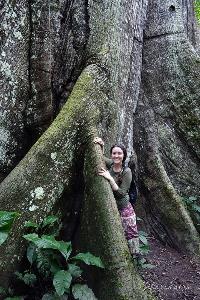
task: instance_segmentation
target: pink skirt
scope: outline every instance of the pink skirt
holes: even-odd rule
[[[138,231],[136,221],[136,215],[134,210],[131,204],[129,203],[127,207],[124,208],[119,210],[119,211],[121,218],[122,224],[124,231],[126,239],[129,240],[134,238],[138,238]]]

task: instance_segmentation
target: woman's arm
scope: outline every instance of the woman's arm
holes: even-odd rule
[[[119,188],[119,187],[113,178],[110,174],[108,170],[106,170],[103,168],[102,167],[99,171],[99,175],[102,176],[108,180],[110,184],[113,191],[117,191]]]
[[[104,154],[104,141],[99,137],[95,137],[94,139],[94,143],[97,144],[99,144],[100,145],[102,149],[102,153]],[[110,168],[113,163],[112,159],[110,159],[105,156],[104,155],[104,160],[107,168]]]
[[[119,188],[118,184],[115,182],[114,178],[110,175],[109,171],[108,171],[103,168],[101,168],[100,172],[99,170],[99,175],[100,175],[107,179],[109,182],[113,191],[115,196],[119,199],[122,199],[128,192],[130,188],[130,186],[132,179],[132,173],[129,167],[125,170],[125,172],[122,177],[122,183],[121,183]]]
[[[94,139],[94,143],[99,144],[101,146],[103,154],[104,154],[104,141],[99,137],[95,137]]]

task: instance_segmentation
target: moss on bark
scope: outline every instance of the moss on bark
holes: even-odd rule
[[[73,91],[69,100],[53,123],[30,150],[24,158],[2,183],[0,187],[0,205],[2,210],[19,211],[21,215],[14,225],[10,236],[6,243],[0,247],[0,284],[4,285],[8,284],[4,278],[10,278],[12,272],[15,271],[24,253],[24,245],[22,235],[24,230],[23,226],[25,221],[29,219],[40,222],[46,215],[52,212],[57,203],[62,196],[64,190],[70,189],[70,182],[73,175],[72,171],[73,161],[76,155],[75,151],[79,144],[84,141],[79,138],[78,134],[87,127],[89,122],[96,121],[99,111],[98,104],[101,105],[101,99],[104,99],[102,89],[106,78],[100,68],[93,65],[86,68],[80,77]]]

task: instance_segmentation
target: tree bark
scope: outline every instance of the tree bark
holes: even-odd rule
[[[76,148],[82,144],[87,143],[89,148],[94,137],[93,131],[91,127],[95,129],[96,125],[101,109],[105,105],[107,98],[104,92],[106,77],[102,70],[95,65],[91,65],[86,68],[79,78],[67,103],[51,126],[42,136],[16,168],[7,177],[1,185],[1,193],[0,202],[3,209],[14,211],[20,211],[21,215],[17,220],[7,241],[1,248],[0,257],[0,284],[5,287],[8,287],[14,271],[18,268],[24,254],[25,249],[23,240],[24,222],[29,219],[39,222],[47,215],[54,210],[58,202],[61,198],[64,190],[70,189],[70,180],[73,175],[73,162],[76,158],[75,153]],[[109,294],[100,293],[100,299],[109,299],[110,295],[115,295],[115,299],[132,299],[133,293],[137,291],[138,299],[154,299],[147,295],[141,281],[131,263],[130,255],[123,234],[122,226],[120,220],[111,190],[106,184],[104,180],[100,179],[98,175],[94,176],[100,157],[94,166],[92,162],[86,174],[86,180],[92,176],[96,178],[94,183],[89,181],[93,187],[90,193],[89,198],[93,197],[98,185],[102,192],[105,205],[110,206],[109,210],[103,209],[104,213],[99,219],[97,226],[97,231],[106,226],[104,222],[107,218],[107,225],[105,231],[108,237],[115,236],[115,240],[105,239],[105,234],[99,236],[98,245],[101,249],[100,253],[106,266],[106,270],[103,277],[99,281],[98,286],[104,286],[105,290],[109,290]],[[88,217],[88,221],[92,217],[90,214],[95,202],[91,203],[87,198],[85,200],[90,210]],[[93,248],[95,240],[91,239],[87,244]],[[90,158],[91,163],[93,157],[100,155],[93,151]],[[99,196],[96,205],[102,205],[102,200]],[[12,191],[7,187],[12,185]],[[62,206],[58,208],[62,213]],[[19,200],[19,189],[21,197]],[[86,227],[83,232],[86,233]],[[106,247],[107,251],[103,253]],[[101,162],[103,158],[101,154]]]
[[[61,213],[66,194],[72,194],[76,179],[75,165],[79,165],[78,153],[88,147],[85,158],[85,181],[86,189],[81,236],[83,236],[81,247],[92,250],[104,258],[107,268],[96,289],[100,299],[105,299],[115,295],[115,299],[123,299],[123,293],[131,300],[135,294],[139,299],[147,297],[135,270],[130,267],[127,250],[113,197],[105,182],[93,175],[96,165],[101,162],[97,149],[91,147],[91,140],[95,131],[106,141],[106,152],[114,141],[123,142],[130,154],[134,147],[138,156],[139,186],[144,210],[147,216],[147,225],[160,239],[189,254],[199,255],[199,223],[193,212],[187,210],[182,200],[183,196],[199,196],[200,177],[199,172],[199,122],[200,118],[199,101],[199,43],[192,0],[179,1],[143,0],[110,0],[94,1],[74,0],[44,1],[38,0],[24,1],[19,3],[11,1],[3,2],[1,9],[1,64],[0,151],[0,180],[4,179],[0,186],[0,199],[1,209],[22,211],[21,217],[17,220],[8,240],[0,249],[0,269],[2,276],[9,276],[7,281],[1,277],[1,282],[8,283],[11,273],[19,264],[24,251],[21,235],[24,221],[30,218],[39,222],[48,213],[57,210]],[[84,241],[84,234],[89,234],[92,240],[87,245]],[[97,197],[97,186],[102,187],[102,192]],[[93,214],[98,221],[91,227]],[[95,246],[97,236],[99,249]],[[39,139],[47,126],[49,128]],[[58,117],[49,125],[58,113]],[[117,286],[120,281],[124,284]],[[12,255],[19,252],[19,256]],[[89,159],[90,154],[94,161]]]
[[[21,244],[24,221],[30,218],[34,220],[41,221],[45,215],[52,211],[56,203],[62,196],[64,189],[68,189],[72,173],[72,166],[78,141],[78,133],[82,127],[86,127],[90,117],[96,118],[95,105],[95,100],[93,84],[101,78],[102,82],[99,86],[99,90],[104,83],[105,77],[101,76],[97,77],[99,69],[96,66],[86,69],[78,83],[68,102],[59,115],[42,137],[37,142],[31,149],[25,157],[11,173],[6,178],[0,186],[1,190],[0,202],[2,210],[17,211],[21,212],[21,216],[17,222],[18,226],[14,226],[11,235],[6,244],[1,247],[1,274],[5,271],[12,271],[16,269],[17,260],[20,260],[24,252]],[[15,257],[12,253],[18,253],[19,250],[19,255]],[[12,185],[12,189],[8,188]],[[8,248],[7,252],[4,251]]]
[[[11,2],[5,1],[1,4],[1,17],[0,34],[1,38],[0,51],[0,89],[1,87],[0,102],[1,103],[0,112],[0,181],[8,174],[21,158],[24,154],[24,147],[26,135],[24,127],[24,111],[27,100],[29,96],[29,81],[28,72],[29,66],[28,62],[29,44],[29,34],[30,30],[29,23],[29,16],[28,1],[24,0],[19,3],[13,4]]]
[[[142,191],[146,199],[145,205],[149,220],[153,230],[162,240],[166,240],[180,250],[199,255],[199,235],[195,229],[199,229],[196,220],[192,220],[180,197],[198,196],[200,180],[199,171],[199,124],[200,114],[198,101],[200,68],[199,63],[199,58],[193,46],[188,38],[188,32],[184,28],[190,28],[191,18],[186,25],[185,20],[182,16],[182,7],[178,0],[174,7],[170,9],[171,1],[157,3],[151,0],[149,7],[148,18],[146,27],[143,54],[142,89],[140,103],[138,107],[135,122],[136,133],[135,142],[139,159],[139,169],[141,181]],[[163,16],[162,23],[158,20],[162,9]]]

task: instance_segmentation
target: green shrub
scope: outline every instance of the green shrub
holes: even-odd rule
[[[0,211],[0,245],[2,245],[5,241],[7,238],[12,226],[14,220],[18,215],[19,217],[19,213],[16,212]]]
[[[103,264],[100,258],[95,256],[90,253],[82,253],[72,256],[72,243],[56,239],[55,223],[58,223],[58,219],[54,216],[49,216],[39,225],[33,222],[28,221],[25,225],[30,230],[34,230],[34,232],[22,236],[29,242],[27,249],[26,256],[30,265],[30,268],[21,273],[17,272],[15,274],[19,280],[21,280],[27,285],[34,288],[41,284],[42,280],[44,288],[43,293],[42,300],[49,299],[68,299],[68,296],[73,297],[75,299],[86,300],[90,299],[95,300],[96,298],[93,292],[85,283],[82,277],[82,270],[79,264],[93,265],[100,268],[104,268]],[[45,231],[51,231],[51,233],[43,234]]]
[[[200,205],[199,207],[198,202],[199,202],[197,196],[191,196],[189,197],[184,197],[182,198],[185,205],[188,209],[195,217],[198,222],[198,224],[196,225],[200,226]]]

